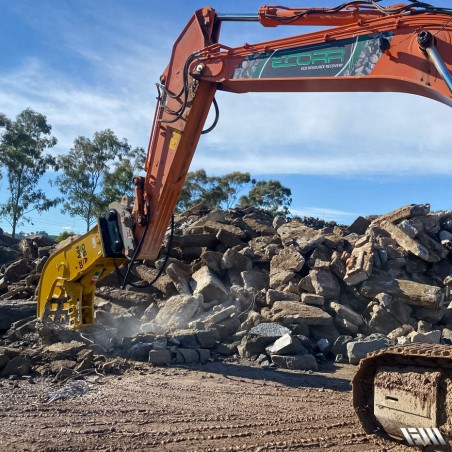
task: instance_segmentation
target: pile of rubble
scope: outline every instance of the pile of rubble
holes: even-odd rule
[[[79,373],[82,362],[84,370],[104,365],[106,357],[119,357],[158,364],[192,364],[222,357],[238,357],[255,360],[259,365],[295,369],[316,370],[319,363],[329,358],[341,362],[358,363],[368,352],[393,345],[413,342],[452,343],[452,304],[449,308],[449,288],[452,282],[452,212],[430,212],[430,205],[409,205],[385,215],[357,219],[347,227],[321,221],[290,220],[254,209],[203,212],[201,208],[178,215],[165,271],[152,288],[142,289],[129,285],[126,291],[121,291],[115,274],[100,282],[96,295],[96,325],[80,333],[70,332],[80,350],[72,352],[72,363],[63,366]],[[3,306],[15,299],[33,298],[42,265],[53,248],[39,236],[15,244],[7,243],[0,234],[0,259],[19,258],[0,269],[0,320]],[[27,333],[40,353],[27,353],[35,369],[39,360],[49,366],[52,361],[47,350],[57,338],[50,340],[45,328],[33,322],[21,322],[12,327],[3,342],[9,351],[0,353],[0,369],[3,373],[13,353],[10,346],[15,341],[27,345]],[[152,281],[165,261],[163,257],[154,263],[140,263],[134,270],[135,281]],[[24,301],[17,301],[16,307],[24,305]],[[84,355],[90,351],[90,360]]]

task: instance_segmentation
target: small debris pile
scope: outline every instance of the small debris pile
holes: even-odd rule
[[[194,364],[221,357],[237,356],[254,360],[260,365],[294,369],[316,370],[319,363],[331,357],[340,362],[357,363],[369,352],[393,345],[413,342],[452,343],[452,307],[449,303],[449,289],[452,282],[452,212],[430,212],[430,205],[409,205],[382,216],[360,217],[347,227],[316,220],[291,220],[254,209],[204,212],[200,209],[189,211],[177,217],[172,249],[163,274],[152,288],[120,290],[114,274],[100,283],[96,295],[96,325],[83,332],[81,352],[89,350],[93,368],[99,368],[95,361],[110,356],[159,364]],[[0,320],[3,307],[22,293],[32,298],[45,256],[52,251],[52,246],[30,237],[16,245],[4,246],[0,235],[0,259],[9,259],[12,254],[2,254],[5,247],[17,253],[18,260],[1,268],[0,275]],[[40,329],[21,322],[11,329],[6,341],[27,341],[26,334],[39,335],[40,347],[50,347]],[[134,271],[135,280],[152,281],[165,261],[163,257],[154,263],[137,265]],[[83,359],[77,356],[67,368],[79,372]],[[0,370],[6,374],[1,356],[11,357],[0,349]],[[16,306],[26,306],[25,302],[17,301]],[[40,356],[48,354],[40,349]]]

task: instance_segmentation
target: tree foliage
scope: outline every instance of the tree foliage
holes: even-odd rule
[[[189,172],[179,198],[177,206],[178,210],[183,211],[197,204],[202,204],[212,209],[217,208],[229,209],[235,205],[237,201],[239,193],[256,182],[251,177],[249,173],[234,172],[221,176],[208,176],[203,168],[194,172]]]
[[[73,147],[67,155],[63,155],[58,158],[58,163],[63,172],[55,181],[65,198],[61,212],[81,218],[85,221],[87,232],[96,220],[97,215],[104,205],[104,201],[101,191],[102,178],[109,174],[109,167],[116,159],[120,160],[131,150],[126,139],[120,141],[110,129],[95,133],[92,140],[82,136],[75,139]]]
[[[58,243],[59,243],[67,238],[75,235],[76,234],[72,231],[66,231],[68,230],[61,232],[60,234],[55,237],[55,242]]]
[[[106,209],[109,204],[114,201],[119,201],[125,194],[132,200],[134,195],[134,187],[132,181],[133,177],[143,171],[146,155],[144,148],[140,147],[129,150],[125,153],[121,160],[115,161],[113,165],[113,169],[105,174],[102,181],[101,204],[102,211]]]
[[[177,209],[180,211],[186,210],[198,204],[202,204],[211,209],[216,208],[228,209],[237,205],[241,207],[255,206],[270,211],[275,214],[280,213],[287,214],[291,201],[291,190],[283,185],[277,180],[259,181],[252,179],[249,173],[235,172],[229,173],[223,176],[208,176],[205,170],[201,169],[194,172],[188,173],[186,180],[178,200]],[[247,195],[238,196],[245,190],[249,190]]]
[[[37,188],[38,182],[47,170],[55,165],[55,158],[43,152],[52,147],[57,143],[56,137],[51,136],[51,126],[44,115],[27,108],[16,116],[16,121],[9,120],[4,114],[0,114],[0,165],[4,167],[8,183],[9,197],[5,204],[0,205],[0,214],[12,225],[12,237],[15,237],[17,226],[31,221],[27,214],[35,210],[39,212],[45,211],[57,204],[60,200],[49,198],[43,190]]]
[[[291,204],[292,201],[290,189],[282,185],[280,181],[276,180],[270,180],[266,181],[257,181],[253,187],[249,192],[248,195],[242,196],[239,203],[239,207],[255,206],[269,211],[274,214],[289,214],[289,209],[288,208]]]

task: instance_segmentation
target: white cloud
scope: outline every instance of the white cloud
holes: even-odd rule
[[[275,173],[326,174],[330,175],[415,174],[446,174],[452,171],[452,160],[448,158],[448,125],[452,117],[450,108],[426,98],[398,93],[320,93],[286,94],[220,95],[220,121],[215,131],[205,137],[201,151],[195,158],[195,165],[215,172],[236,169],[239,161],[241,170],[260,174]]]
[[[294,215],[301,217],[308,217],[321,218],[327,221],[335,221],[339,223],[344,223],[348,224],[355,218],[359,216],[358,214],[351,212],[343,211],[335,209],[324,207],[311,207],[307,206],[302,208],[294,209],[290,208],[290,212]]]
[[[210,173],[222,173],[235,170],[248,171],[254,174],[280,174],[284,173],[346,175],[409,174],[449,174],[452,170],[452,159],[448,157],[451,109],[432,100],[404,94],[300,93],[264,93],[242,94],[218,93],[221,120],[212,133],[202,137],[191,169],[204,168]],[[0,81],[0,110],[12,116],[28,106],[46,114],[60,143],[53,152],[66,152],[77,135],[92,137],[93,131],[111,128],[120,138],[126,137],[133,146],[147,146],[155,105],[155,82],[166,65],[170,54],[171,39],[179,30],[170,29],[168,22],[156,20],[151,27],[131,21],[126,9],[119,15],[110,9],[100,16],[97,28],[71,29],[71,8],[58,10],[58,21],[52,21],[49,33],[59,33],[66,52],[72,52],[85,62],[78,76],[61,68],[54,68],[46,61],[35,57],[24,60],[22,65],[2,74]],[[234,29],[226,27],[221,41],[228,44]],[[269,32],[263,29],[254,39],[259,42]],[[89,70],[93,80],[83,74]],[[39,16],[35,26],[42,26]]]

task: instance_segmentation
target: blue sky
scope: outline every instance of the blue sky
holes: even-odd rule
[[[205,168],[209,174],[223,174],[233,170],[248,171],[256,178],[277,178],[293,190],[293,213],[349,223],[358,215],[383,213],[408,203],[430,203],[435,210],[452,208],[452,160],[449,155],[452,109],[431,100],[411,95],[388,93],[294,93],[234,95],[220,92],[217,96],[221,114],[219,124],[213,132],[201,138],[191,169]],[[164,2],[149,1],[89,0],[22,0],[18,2],[0,0],[2,12],[0,16],[0,111],[13,118],[28,106],[46,115],[59,142],[52,153],[67,153],[77,135],[91,137],[95,131],[111,128],[120,138],[126,137],[132,146],[147,146],[155,105],[155,84],[168,61],[172,45],[192,13],[209,2],[175,0]],[[219,42],[232,46],[268,40],[312,30],[292,27],[264,28],[256,23],[224,23]],[[64,217],[57,209],[42,215],[33,215],[33,224],[19,227],[23,231],[46,230],[52,234],[68,228],[81,233],[84,229],[83,220]],[[209,3],[219,12],[255,12],[263,3],[252,1],[213,1]],[[327,2],[286,1],[285,6],[333,6],[341,2],[331,0]],[[6,198],[6,182],[0,181],[0,203]],[[58,195],[55,187],[49,187],[45,179],[43,183],[48,193]],[[431,2],[438,6],[450,6],[450,1]],[[0,219],[0,227],[8,231],[11,227]]]

